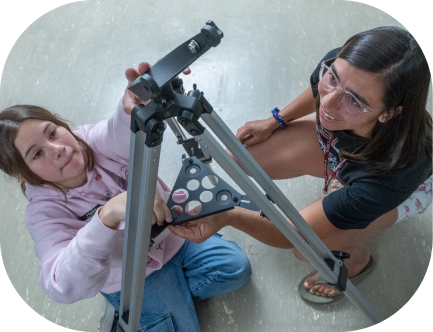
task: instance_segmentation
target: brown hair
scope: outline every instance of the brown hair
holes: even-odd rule
[[[378,121],[371,133],[371,137],[365,145],[355,154],[350,151],[340,151],[341,157],[355,163],[365,164],[373,170],[379,172],[385,172],[411,166],[416,160],[421,151],[425,151],[431,166],[432,148],[432,119],[426,108],[430,79],[430,72],[427,62],[421,49],[411,34],[405,30],[397,27],[381,27],[362,32],[350,38],[338,53],[337,58],[342,58],[358,69],[371,73],[376,73],[381,80],[384,91],[382,99],[386,112],[390,119],[384,123]],[[316,100],[316,113],[318,108]]]
[[[87,162],[86,166],[88,170],[92,170],[94,166],[94,153],[90,146],[83,140],[72,132],[66,120],[57,114],[52,113],[41,107],[30,105],[14,105],[0,112],[0,169],[10,176],[21,182],[21,188],[25,196],[25,183],[36,186],[48,185],[54,189],[64,193],[64,191],[57,185],[51,182],[44,180],[35,174],[29,169],[15,145],[15,140],[22,123],[28,119],[35,119],[45,121],[49,121],[68,130],[87,154]]]

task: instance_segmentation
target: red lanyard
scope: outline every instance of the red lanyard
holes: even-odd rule
[[[328,161],[331,143],[333,138],[332,134],[328,139],[326,149],[324,155],[324,170],[325,186],[323,190],[324,194],[327,194],[329,184],[331,180],[342,166],[346,160],[342,160],[338,165],[339,166],[335,167],[331,174],[328,177]]]

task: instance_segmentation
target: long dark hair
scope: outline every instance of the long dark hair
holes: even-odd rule
[[[336,57],[342,58],[358,69],[368,72],[378,74],[383,86],[383,102],[388,120],[384,123],[378,121],[372,131],[368,143],[358,153],[340,152],[341,157],[352,162],[366,164],[374,171],[383,172],[408,167],[416,160],[422,150],[426,152],[431,167],[432,149],[432,118],[426,109],[429,87],[431,76],[426,59],[420,47],[411,34],[405,30],[397,27],[380,27],[354,35],[346,42]]]
[[[66,120],[60,116],[52,113],[41,107],[30,105],[15,105],[0,112],[0,169],[8,175],[20,181],[22,190],[25,195],[25,183],[35,186],[47,185],[56,190],[63,192],[62,188],[52,182],[46,181],[35,174],[28,168],[14,143],[19,129],[24,121],[28,119],[34,119],[53,122],[55,124],[63,127],[69,131],[85,151],[87,155],[87,162],[86,166],[90,171],[94,166],[94,153],[90,146],[83,140],[72,132]]]

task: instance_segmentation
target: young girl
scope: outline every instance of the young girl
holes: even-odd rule
[[[280,111],[276,108],[272,111],[273,115],[267,119],[247,123],[236,132],[238,138],[272,179],[284,179],[307,175],[325,178],[325,192],[332,178],[336,178],[344,186],[313,202],[300,212],[306,221],[330,249],[349,253],[351,257],[345,261],[352,282],[356,284],[370,272],[374,265],[369,250],[361,245],[362,241],[378,231],[385,229],[408,216],[412,216],[422,212],[428,207],[432,199],[431,181],[432,169],[432,128],[431,117],[426,109],[430,78],[429,68],[420,47],[408,32],[396,27],[381,27],[357,34],[348,40],[343,47],[330,51],[323,59],[311,76],[311,86],[290,104]],[[178,235],[199,242],[226,225],[231,225],[270,245],[286,248],[293,248],[292,244],[269,222],[260,218],[256,213],[237,209],[231,212],[233,216],[219,223],[195,222],[196,227],[183,228],[179,226],[174,227]],[[327,303],[341,297],[341,293],[331,288],[316,272],[302,280],[298,288],[301,295],[306,300],[317,303]],[[315,109],[317,118],[305,117]],[[295,248],[294,253],[297,258],[304,259]]]
[[[0,168],[7,174],[18,179],[29,202],[26,209],[25,222],[35,244],[36,254],[40,260],[40,284],[47,294],[55,301],[66,304],[95,296],[99,291],[119,311],[122,270],[124,221],[126,212],[126,197],[130,133],[130,114],[133,107],[141,101],[127,89],[112,117],[97,124],[80,126],[72,131],[63,119],[40,107],[27,105],[11,106],[0,113]],[[226,241],[217,235],[198,245],[176,236],[167,229],[155,239],[156,244],[149,252],[147,267],[140,330],[173,331],[200,331],[193,302],[215,295],[236,290],[248,281],[251,271],[248,259],[235,243]],[[170,190],[164,182],[158,178],[154,209],[153,223],[171,222],[170,212],[165,203],[169,197]],[[138,70],[130,68],[124,73],[130,83],[150,68],[148,63],[140,63]],[[224,216],[222,215],[209,217],[214,220]]]

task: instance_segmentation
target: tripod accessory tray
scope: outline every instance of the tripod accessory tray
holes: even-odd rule
[[[236,206],[238,206],[255,211],[259,211],[259,209],[251,199],[246,195],[242,195],[234,189],[196,157],[194,156],[184,160],[183,164],[166,205],[170,208],[173,220],[171,223],[165,222],[160,226],[157,224],[152,225],[151,232],[151,239],[149,245],[149,249],[155,245],[154,239],[169,225],[178,225],[182,224],[232,209]],[[180,214],[173,208],[175,207],[182,210]]]
[[[167,204],[172,210],[175,206],[183,211],[173,220],[172,224],[177,225],[212,215],[232,209],[236,206],[240,206],[255,211],[259,211],[258,207],[245,195],[240,194],[204,164],[195,157],[184,159],[183,165],[180,171]]]

